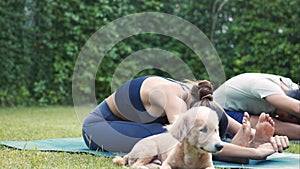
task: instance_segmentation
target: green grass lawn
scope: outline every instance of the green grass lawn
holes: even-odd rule
[[[0,108],[0,141],[5,141],[16,140],[20,141],[35,140],[53,138],[76,137],[81,137],[81,126],[73,107],[36,107],[32,108]],[[111,162],[111,158],[101,157],[87,154],[83,154],[54,152],[26,151],[11,149],[5,147],[1,147],[0,156],[0,168],[73,168],[81,169],[86,168],[119,168]]]
[[[21,107],[17,108],[0,108],[0,141],[7,141],[16,140],[20,141],[35,140],[53,138],[76,137],[81,137],[81,126],[73,107],[38,107],[28,108]],[[54,152],[26,151],[7,148],[2,146],[0,153],[0,168],[73,168],[89,168],[119,168],[111,162],[111,158],[97,156],[85,154]],[[299,153],[300,149],[300,144],[291,144],[291,147],[285,152]]]

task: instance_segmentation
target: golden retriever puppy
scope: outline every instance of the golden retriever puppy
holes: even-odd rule
[[[220,140],[218,126],[219,122],[218,117],[216,112],[207,107],[193,107],[186,112],[178,116],[172,125],[168,125],[167,128],[168,132],[148,137],[143,139],[136,143],[132,150],[128,154],[123,157],[115,157],[113,160],[114,163],[125,166],[127,164],[132,168],[175,168],[214,168],[211,153],[215,153],[221,150],[223,147]]]

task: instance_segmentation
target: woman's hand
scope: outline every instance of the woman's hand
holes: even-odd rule
[[[272,143],[273,149],[277,152],[282,153],[283,151],[284,150],[288,148],[289,148],[289,140],[287,136],[280,136],[276,135],[275,137],[271,137],[270,140],[271,145]]]
[[[254,149],[254,153],[252,158],[250,159],[261,160],[265,160],[267,157],[268,156],[276,152],[274,149],[272,144],[270,143],[265,143],[258,146],[258,147]]]
[[[252,159],[261,160],[265,160],[267,157],[268,156],[276,152],[282,152],[289,147],[289,140],[287,136],[280,136],[276,135],[275,137],[271,137],[269,144],[268,142],[260,145],[256,148],[255,147],[254,155]]]

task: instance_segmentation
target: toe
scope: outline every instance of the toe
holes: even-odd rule
[[[263,112],[262,112],[259,117],[258,121],[260,122],[264,122],[264,121],[266,118],[266,114]]]

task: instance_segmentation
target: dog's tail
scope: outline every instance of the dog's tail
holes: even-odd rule
[[[128,162],[128,157],[125,157],[117,156],[113,158],[113,163],[114,163],[120,166],[125,166]]]

